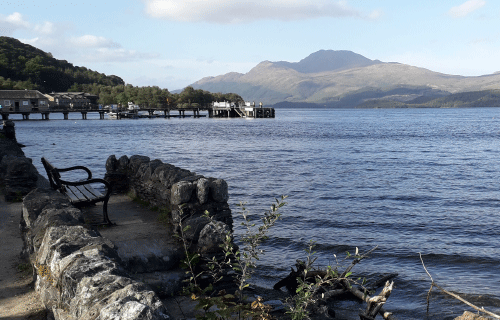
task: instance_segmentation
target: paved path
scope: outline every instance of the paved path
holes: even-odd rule
[[[32,276],[31,269],[19,272],[20,266],[25,268],[28,264],[20,259],[20,255],[23,244],[20,233],[19,224],[21,217],[22,203],[9,203],[4,201],[4,197],[0,193],[0,319],[5,320],[9,319],[16,320],[28,319],[32,320],[39,319],[45,319],[45,311],[32,287]]]

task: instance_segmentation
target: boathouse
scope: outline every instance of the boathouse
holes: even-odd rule
[[[49,110],[49,103],[48,98],[38,91],[36,90],[0,90],[0,113],[9,112],[20,112],[18,113],[27,112],[41,112]]]
[[[98,96],[83,92],[53,92],[49,94],[45,94],[49,101],[50,101],[50,105],[57,109],[79,109],[93,107],[97,107]]]

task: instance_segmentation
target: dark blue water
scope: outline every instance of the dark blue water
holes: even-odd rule
[[[378,245],[378,249],[354,269],[355,273],[370,276],[397,271],[396,288],[385,308],[393,312],[401,319],[426,319],[426,295],[431,283],[419,260],[420,251],[428,268],[437,283],[492,311],[500,313],[500,108],[484,109],[313,110],[277,110],[276,119],[202,119],[78,120],[77,113],[74,120],[16,121],[17,139],[26,145],[25,152],[43,173],[39,157],[46,156],[57,166],[64,167],[82,163],[90,167],[100,176],[104,175],[104,164],[109,155],[146,155],[201,174],[226,179],[230,187],[230,201],[235,217],[238,213],[237,202],[247,202],[250,210],[256,214],[267,210],[274,198],[284,194],[289,196],[283,215],[264,248],[266,252],[255,280],[259,284],[271,287],[278,277],[286,275],[296,259],[305,257],[304,249],[309,240],[317,241],[318,265],[335,264],[334,253],[339,257],[358,246],[361,252]],[[436,292],[431,302],[430,319],[449,319],[462,313],[467,307]],[[344,307],[347,302],[339,302],[339,308]]]

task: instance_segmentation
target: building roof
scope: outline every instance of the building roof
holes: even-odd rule
[[[80,98],[98,98],[98,96],[87,93],[81,92],[53,92],[48,94],[50,96],[56,98],[56,97],[61,98],[69,99]]]
[[[0,90],[0,99],[48,99],[44,95],[37,90]]]

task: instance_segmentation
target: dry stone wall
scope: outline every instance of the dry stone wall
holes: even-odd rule
[[[233,222],[231,212],[228,203],[228,186],[225,180],[202,176],[195,173],[158,160],[152,160],[146,156],[134,155],[130,157],[123,156],[118,159],[113,155],[106,160],[106,180],[113,184],[113,190],[118,190],[122,192],[128,192],[153,206],[170,210],[173,225],[178,227],[180,220],[184,226],[190,225],[191,229],[187,234],[188,239],[193,245],[193,249],[203,254],[207,254],[220,252],[221,235],[232,230]],[[213,222],[203,216],[207,210],[212,218]]]
[[[124,269],[113,243],[100,235],[98,231],[85,228],[83,216],[80,210],[76,208],[62,195],[56,191],[48,189],[35,189],[24,198],[22,224],[25,246],[24,253],[28,256],[35,271],[35,287],[45,307],[52,312],[56,320],[97,319],[169,319],[168,312],[156,294],[142,283],[132,280]]]

